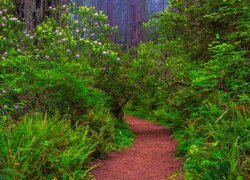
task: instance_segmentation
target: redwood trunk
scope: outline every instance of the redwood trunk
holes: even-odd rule
[[[45,16],[52,16],[52,14],[50,14],[48,10],[51,5],[51,7],[55,7],[58,5],[62,5],[67,4],[68,0],[16,0],[15,3],[16,3],[17,11],[17,15],[20,19],[24,19],[26,27],[26,29],[32,30],[39,24],[44,20]]]
[[[109,25],[113,27],[114,27],[114,17],[115,19],[114,14],[114,8],[115,10],[114,4],[114,0],[107,0],[107,14],[109,18]],[[112,41],[114,41],[114,35],[112,34],[110,38],[111,38]]]
[[[138,31],[138,16],[137,18],[138,14],[137,5],[137,0],[131,0],[131,33],[130,37],[131,43],[130,42],[131,46],[131,47],[135,47],[138,46],[139,42]]]

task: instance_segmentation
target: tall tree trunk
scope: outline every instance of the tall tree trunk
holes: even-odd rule
[[[63,5],[68,3],[68,0],[17,0],[15,1],[17,9],[17,11],[16,9],[17,15],[20,19],[24,19],[26,29],[32,30],[39,24],[44,20],[45,16],[52,16],[52,14],[50,14],[48,10],[50,6],[53,7],[57,6],[58,5]]]
[[[137,4],[138,8],[138,36],[140,42],[145,42],[146,40],[146,31],[144,27],[144,23],[148,21],[149,17],[148,18],[148,13],[147,0],[139,0],[138,3],[140,4]]]
[[[132,47],[137,47],[140,41],[145,42],[147,39],[145,28],[143,27],[143,23],[148,21],[150,15],[154,14],[164,9],[167,5],[168,0],[71,0],[77,2],[82,2],[81,4],[96,6],[96,9],[104,11],[108,15],[109,19],[109,24],[112,26],[118,26],[119,30],[110,38],[115,42],[119,44],[123,44],[123,48]]]
[[[130,38],[131,43],[130,44],[131,47],[137,47],[139,43],[138,30],[138,15],[137,2],[136,0],[132,0],[130,1],[131,11],[130,9],[131,13],[131,17],[130,24],[131,22]]]
[[[115,9],[114,4],[114,0],[107,0],[107,14],[109,18],[109,25],[113,27],[114,27],[114,17],[115,19],[114,15],[114,11]],[[110,38],[111,38],[112,41],[114,41],[114,35],[112,34]]]

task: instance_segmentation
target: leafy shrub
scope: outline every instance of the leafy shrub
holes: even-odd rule
[[[0,106],[1,116],[15,118],[33,109],[38,109],[49,112],[61,111],[60,112],[77,114],[86,113],[87,109],[92,107],[96,104],[103,104],[108,102],[113,113],[120,117],[122,107],[126,104],[130,95],[126,94],[129,88],[126,73],[126,63],[122,61],[114,51],[115,47],[110,43],[109,36],[114,28],[110,27],[107,23],[107,16],[91,7],[60,6],[47,10],[61,15],[55,19],[47,17],[42,24],[38,25],[34,31],[23,30],[23,23],[13,16],[13,11],[7,9],[2,12],[0,19],[2,23],[3,33],[1,36],[1,46],[2,60],[0,64],[1,72],[0,97],[1,95]],[[19,107],[17,111],[15,107]]]
[[[121,149],[129,147],[133,142],[135,138],[135,136],[126,122],[119,120],[121,121],[116,121],[115,128],[115,139],[116,149]]]
[[[157,39],[139,47],[138,59],[131,64],[136,70],[132,77],[141,89],[140,94],[135,96],[128,109],[135,111],[139,110],[140,114],[153,118],[160,123],[173,128],[174,133],[179,142],[178,153],[185,155],[184,170],[187,179],[249,179],[249,129],[249,82],[249,35],[249,22],[249,1],[244,0],[240,3],[236,1],[203,1],[178,1],[172,0],[166,10],[162,12],[146,25],[156,32]]]
[[[86,178],[89,168],[88,163],[95,158],[104,156],[109,151],[115,149],[114,138],[114,128],[115,120],[110,112],[123,101],[124,94],[120,95],[119,84],[124,83],[118,78],[123,76],[123,70],[125,65],[114,51],[115,47],[110,41],[109,37],[114,28],[108,25],[107,16],[91,7],[59,6],[48,10],[53,14],[57,14],[56,18],[46,17],[44,21],[32,31],[26,30],[22,21],[14,17],[15,8],[11,1],[5,0],[0,2],[0,27],[1,31],[0,40],[0,141],[0,178],[17,179],[26,178],[31,179],[35,178],[62,179],[81,179]],[[112,93],[107,87],[113,89]]]
[[[56,116],[49,118],[45,115],[38,114],[33,116],[26,116],[17,124],[13,124],[1,131],[1,168],[0,173],[2,177],[17,178],[36,178],[41,177],[60,178],[64,177],[73,178],[81,178],[86,176],[87,169],[86,166],[89,161],[90,156],[95,150],[96,144],[88,135],[91,131],[88,127],[84,127],[80,125],[75,126],[74,130],[72,130],[69,118],[60,119]]]
[[[92,156],[99,157],[104,157],[106,153],[115,148],[114,145],[114,139],[115,133],[114,135],[115,120],[110,113],[107,108],[101,107],[102,106],[98,106],[88,112],[88,116],[86,117],[82,123],[85,124],[92,129],[91,133],[91,137],[93,138],[96,143],[96,147],[95,154]]]
[[[113,144],[114,140],[114,120],[104,108],[89,112],[87,116],[72,127],[70,118],[66,116],[62,119],[57,115],[50,117],[37,113],[33,115],[27,115],[21,119],[17,124],[9,124],[9,126],[1,128],[0,137],[1,141],[0,160],[0,177],[15,178],[39,178],[43,177],[50,178],[65,178],[82,179],[88,175],[89,167],[89,163],[93,158],[102,156],[107,152],[115,148]]]

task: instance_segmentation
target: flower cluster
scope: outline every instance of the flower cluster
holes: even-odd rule
[[[119,61],[117,54],[113,52],[109,37],[111,28],[108,23],[107,18],[102,12],[96,12],[94,8],[86,7],[79,7],[79,16],[74,16],[75,10],[70,11],[70,8],[63,6],[64,9],[69,11],[60,11],[60,14],[63,14],[62,22],[68,25],[62,27],[58,22],[51,18],[48,18],[33,31],[25,30],[22,22],[8,12],[8,10],[0,10],[0,26],[1,34],[0,39],[4,44],[3,49],[0,49],[0,59],[4,59],[3,63],[10,63],[13,69],[17,69],[15,73],[11,72],[7,72],[4,78],[7,78],[11,74],[13,82],[4,82],[3,87],[9,87],[11,83],[17,86],[15,83],[19,81],[20,76],[26,77],[27,71],[31,69],[30,67],[41,67],[50,69],[52,67],[56,65],[61,66],[61,64],[68,63],[75,61],[74,63],[79,65],[92,64],[93,60],[90,56],[95,56],[98,58],[94,58],[95,64],[96,71],[103,70],[108,71],[112,68],[108,64],[112,64],[115,60]],[[11,116],[22,111],[24,106],[22,100],[29,98],[22,94],[21,96],[14,90],[11,91],[8,89],[0,87],[0,114],[11,115]],[[22,69],[26,61],[29,66],[26,70]],[[50,7],[50,11],[56,12],[57,8]],[[79,19],[75,19],[71,17],[79,17]]]
[[[10,102],[8,99],[14,94],[17,95],[20,91],[20,89],[14,88],[6,88],[0,91],[0,99],[1,97],[0,104],[0,117],[2,113],[2,115],[8,115],[10,113],[15,113],[21,109],[22,109],[23,105],[19,105],[23,103]]]

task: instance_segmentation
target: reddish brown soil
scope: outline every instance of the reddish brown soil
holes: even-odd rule
[[[181,163],[176,160],[174,155],[177,143],[171,136],[170,131],[161,126],[155,124],[132,116],[126,116],[125,118],[127,122],[135,134],[136,135],[136,139],[132,147],[122,151],[118,152],[113,152],[109,154],[107,159],[96,162],[99,166],[95,169],[92,172],[96,180],[159,180],[168,179],[168,176],[177,171],[181,168]]]

